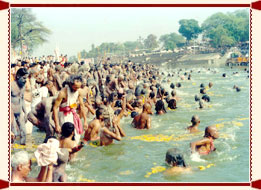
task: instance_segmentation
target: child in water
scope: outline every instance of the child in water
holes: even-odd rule
[[[172,148],[167,151],[165,160],[166,162],[171,168],[167,169],[164,173],[164,175],[170,176],[171,175],[178,175],[178,174],[191,172],[191,167],[188,167],[186,164],[182,154],[181,153],[179,149],[175,148]]]
[[[201,155],[207,155],[212,152],[216,150],[216,147],[215,149],[213,141],[219,137],[219,136],[218,132],[215,126],[209,126],[205,128],[205,134],[203,139],[196,141],[191,143],[191,149],[192,153],[198,152]]]

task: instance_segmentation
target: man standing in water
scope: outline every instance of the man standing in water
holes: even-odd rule
[[[151,127],[151,120],[149,116],[149,114],[152,114],[151,107],[152,106],[148,103],[146,103],[143,105],[143,109],[142,113],[134,117],[133,122],[132,120],[132,124],[135,128],[140,129],[150,129]]]
[[[80,89],[82,84],[82,80],[81,76],[75,75],[71,75],[67,80],[65,83],[65,87],[60,91],[54,105],[53,110],[55,129],[56,132],[59,133],[61,132],[61,125],[66,122],[70,122],[74,124],[76,132],[75,133],[75,137],[77,144],[79,143],[80,139],[80,135],[84,132],[81,121],[77,113],[76,112],[77,106],[78,108],[77,102],[78,100],[80,107],[80,111],[82,114],[84,121],[84,129],[86,130],[88,126],[87,121],[86,115],[84,113],[84,108],[83,99],[81,94],[78,90]]]
[[[14,80],[11,84],[11,108],[15,118],[14,123],[16,123],[17,124],[13,126],[17,126],[19,130],[20,136],[20,143],[21,145],[25,145],[26,143],[26,134],[25,123],[27,119],[26,118],[26,111],[24,99],[24,94],[26,81],[28,74],[27,69],[25,68],[21,68],[17,71],[15,81]],[[12,127],[12,131],[17,137],[18,133],[15,127]]]

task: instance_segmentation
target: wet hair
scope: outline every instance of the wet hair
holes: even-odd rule
[[[68,138],[74,131],[75,128],[73,123],[69,122],[65,122],[62,126],[61,132],[61,136],[64,138]],[[72,141],[73,140],[75,140],[73,135]]]
[[[200,122],[200,120],[198,116],[197,115],[193,115],[191,121],[194,125],[195,124],[199,122]]]
[[[23,76],[28,74],[28,72],[26,68],[22,68],[18,69],[18,70],[16,74],[16,79],[17,81],[20,77],[24,77]]]
[[[205,88],[205,86],[202,82],[200,85],[201,88]]]
[[[203,95],[202,98],[204,101],[209,102],[210,102],[210,97],[207,95]]]
[[[181,87],[181,83],[177,83],[176,85],[179,89]]]
[[[170,86],[170,88],[174,89],[175,87],[174,83],[171,83]]]
[[[176,96],[176,90],[172,90],[171,92],[171,96],[174,96],[172,97]]]
[[[67,85],[70,87],[73,86],[75,81],[78,80],[82,82],[82,77],[79,75],[71,75],[65,80],[67,81],[63,82],[63,86],[64,88],[66,84]]]
[[[241,88],[240,87],[236,87],[236,91],[239,92],[241,91]]]
[[[171,109],[176,109],[177,108],[176,105],[176,100],[174,99],[172,99],[168,101],[168,107]]]
[[[222,76],[225,77],[226,77],[226,73],[223,73]]]
[[[158,100],[155,105],[155,109],[157,113],[158,112],[162,110],[166,113],[166,111],[164,103],[162,100]]]
[[[183,156],[180,151],[180,150],[176,148],[172,148],[167,151],[165,160],[168,165],[182,167],[187,167],[187,166],[184,160]]]
[[[203,88],[201,88],[200,91],[201,94],[206,94],[206,90]]]
[[[133,118],[138,115],[138,112],[133,111],[132,113],[131,111],[131,118]]]

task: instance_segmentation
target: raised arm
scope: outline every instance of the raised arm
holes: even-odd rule
[[[196,147],[199,146],[206,145],[204,144],[210,143],[210,140],[206,138],[205,138],[201,140],[200,140],[190,143],[191,148],[191,152],[193,153],[196,152]]]

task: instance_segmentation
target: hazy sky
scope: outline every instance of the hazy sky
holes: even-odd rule
[[[88,51],[91,49],[91,44],[99,45],[103,42],[120,42],[137,40],[139,36],[146,38],[150,33],[154,34],[159,38],[161,35],[173,32],[178,32],[179,25],[178,22],[181,19],[194,19],[198,20],[200,24],[208,17],[217,12],[232,12],[241,8],[33,8],[33,12],[39,20],[48,28],[53,32],[49,37],[49,41],[35,50],[34,56],[48,55],[53,54],[57,45],[61,53],[69,56],[76,55],[80,51],[84,49]]]

